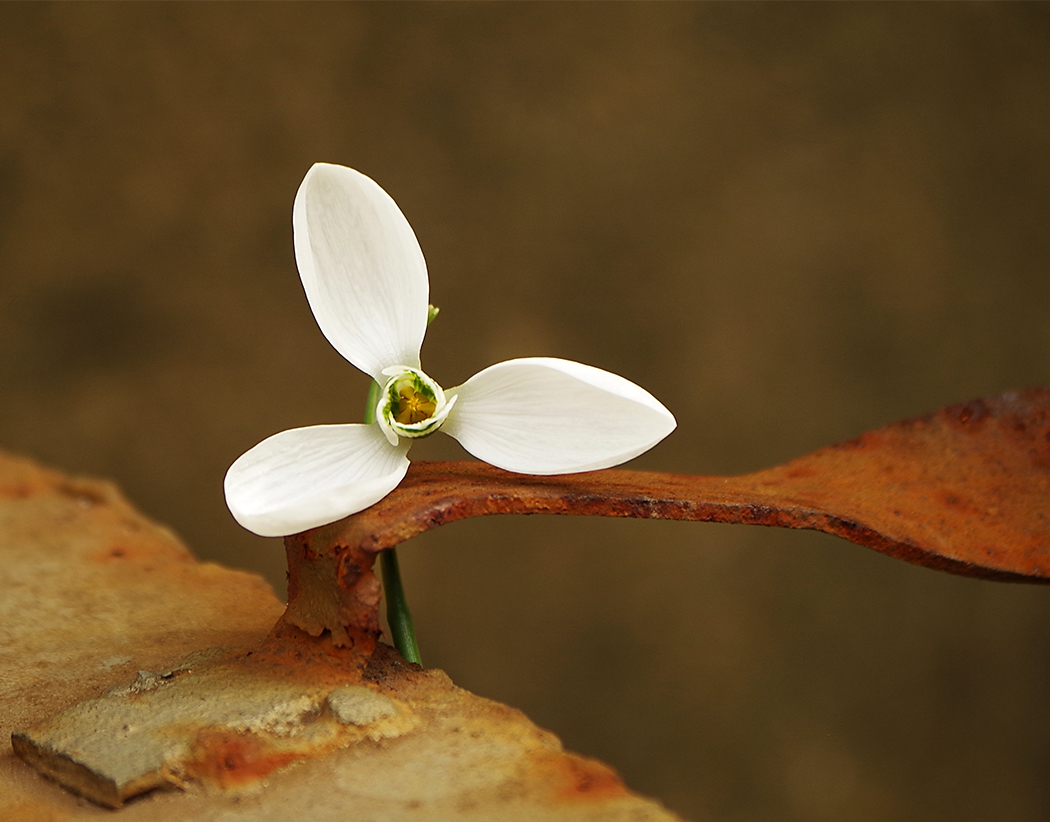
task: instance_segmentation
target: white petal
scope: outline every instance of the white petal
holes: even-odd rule
[[[530,358],[507,361],[485,369],[459,387],[446,391],[446,396],[459,396],[458,403],[441,430],[456,438],[470,453],[495,466],[519,473],[544,475],[588,471],[617,465],[644,452],[668,435],[677,425],[671,413],[649,393],[624,378],[599,369],[566,360],[546,358]]]
[[[224,484],[227,504],[235,519],[245,528],[262,536],[285,536],[330,523],[366,508],[383,498],[401,482],[408,468],[408,444],[396,447],[390,446],[376,425],[323,425],[288,430],[267,438],[236,460],[227,472]]]
[[[426,329],[429,289],[426,264],[413,230],[393,200],[370,178],[350,168],[327,164],[314,164],[298,189],[293,209],[295,255],[301,279],[312,310],[323,333],[340,354],[364,372],[378,379],[383,368],[395,365],[419,366],[419,352]]]

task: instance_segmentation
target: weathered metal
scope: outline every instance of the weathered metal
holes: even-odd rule
[[[304,816],[319,822],[350,819],[444,820],[495,819],[633,822],[682,822],[676,815],[628,790],[608,766],[565,751],[558,740],[515,710],[456,688],[444,673],[407,664],[387,644],[335,646],[329,633],[315,638],[283,621],[270,630],[282,607],[261,578],[195,560],[168,530],[140,515],[109,483],[71,478],[0,452],[0,700],[0,740],[11,738],[14,752],[37,771],[99,804],[122,808],[119,819],[155,822],[222,819],[226,822],[279,822]],[[73,799],[16,760],[9,748],[0,759],[0,821],[68,822],[99,819],[100,809]],[[344,585],[367,600],[374,582],[364,570],[343,566]],[[186,797],[137,796],[154,788],[188,788]],[[300,594],[307,596],[311,580],[301,580]]]
[[[378,642],[380,587],[372,569],[377,553],[426,530],[467,517],[511,513],[575,514],[745,523],[825,531],[910,562],[953,573],[1002,581],[1050,582],[1050,389],[1031,389],[950,407],[933,414],[882,428],[777,467],[738,477],[710,477],[613,470],[554,477],[517,476],[476,462],[414,463],[402,486],[376,505],[340,522],[288,537],[289,605],[265,642],[254,650],[193,661],[159,674],[142,674],[134,684],[78,704],[13,737],[16,752],[44,773],[102,804],[119,806],[127,797],[156,786],[197,782],[229,789],[253,783],[289,762],[316,757],[359,741],[422,735],[416,728],[437,724],[432,687],[446,688]],[[555,747],[539,750],[531,767],[544,781],[604,802],[630,798],[616,776],[595,763],[578,764]],[[91,557],[123,561],[134,547],[121,543]]]
[[[345,543],[333,534],[339,527],[327,526],[284,538],[288,562],[288,608],[282,620],[316,637],[328,629],[336,646],[354,648],[361,659],[368,659],[380,634],[379,609],[381,598],[381,586],[373,571],[376,553],[353,543]]]
[[[232,653],[214,649],[193,655],[177,667],[161,672],[140,671],[136,681],[115,686],[99,697],[78,702],[32,728],[11,735],[14,752],[41,772],[97,803],[116,809],[130,797],[161,787],[183,787],[192,782],[227,789],[243,788],[292,762],[310,759],[368,740],[392,739],[414,730],[420,721],[411,706],[384,693],[374,682],[364,685],[359,672],[333,682],[334,665],[319,677],[315,666],[305,671],[292,665],[273,665],[270,660],[243,651]]]
[[[311,561],[325,565],[328,584],[311,588],[311,600],[290,595],[288,620],[315,635],[324,625],[337,639],[347,632],[369,630],[374,621],[371,602],[342,588],[348,579],[361,586],[354,573],[338,575],[332,569],[361,566],[363,553],[382,551],[426,530],[464,518],[500,514],[564,514],[742,523],[824,531],[905,561],[947,572],[991,580],[1050,582],[1050,388],[1036,388],[951,406],[935,413],[881,428],[776,467],[737,477],[697,476],[618,470],[550,477],[518,476],[478,462],[413,463],[402,485],[380,502],[348,519],[287,539],[290,564],[306,556],[297,546],[309,542]],[[325,616],[338,613],[349,622],[332,622]],[[291,570],[293,579],[318,571]]]

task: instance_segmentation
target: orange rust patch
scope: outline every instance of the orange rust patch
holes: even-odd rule
[[[270,670],[274,676],[314,683],[327,682],[333,685],[359,683],[376,644],[363,647],[353,645],[345,648],[334,643],[330,634],[326,633],[319,637],[312,637],[300,628],[288,624],[282,615],[263,644],[240,662],[247,667]]]
[[[190,778],[215,785],[225,790],[243,787],[302,757],[290,752],[281,752],[273,750],[266,741],[256,735],[221,729],[202,731],[194,745],[191,758],[185,765],[185,772]]]
[[[541,774],[559,800],[602,801],[630,794],[620,777],[613,769],[601,762],[565,752],[537,751],[530,755],[534,769]]]
[[[36,494],[43,493],[51,489],[46,485],[42,483],[32,484],[25,482],[17,482],[0,484],[0,497],[4,497],[14,499],[23,499]]]

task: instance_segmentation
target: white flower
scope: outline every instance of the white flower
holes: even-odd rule
[[[398,485],[407,471],[410,440],[442,429],[480,459],[512,472],[545,475],[590,471],[620,464],[651,448],[675,428],[674,416],[648,392],[619,376],[575,362],[549,358],[515,359],[486,368],[462,385],[445,391],[420,369],[419,353],[427,325],[429,288],[425,262],[414,233],[396,204],[373,180],[350,168],[318,163],[309,170],[297,193],[292,214],[296,261],[308,301],[322,332],[339,353],[381,385],[375,424],[326,425],[292,429],[267,438],[236,460],[225,475],[225,495],[233,516],[244,527],[262,536],[285,536],[341,519],[379,501]]]

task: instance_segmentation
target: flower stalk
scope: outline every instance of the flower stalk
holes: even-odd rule
[[[380,552],[383,588],[387,606],[387,618],[394,645],[406,661],[421,665],[422,663],[411,614],[406,599],[400,573],[399,562],[395,547]]]
[[[396,548],[389,548],[380,553],[383,589],[385,594],[387,618],[394,645],[406,661],[422,665],[412,618],[402,582]],[[374,379],[370,385],[365,407],[364,422],[369,425],[376,421],[376,409],[382,388]],[[428,317],[428,325],[437,315],[437,309],[431,305]]]

